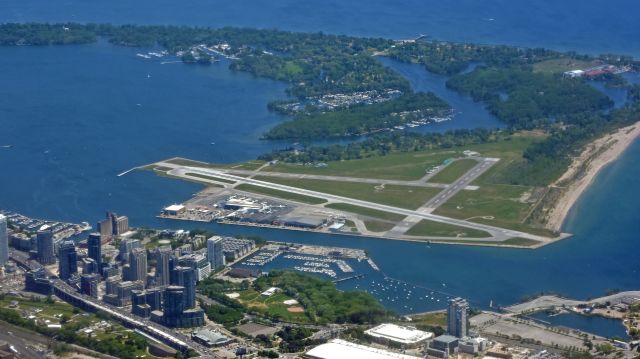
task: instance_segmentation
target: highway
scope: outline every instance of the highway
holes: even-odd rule
[[[160,325],[146,318],[139,317],[124,309],[116,307],[79,293],[72,287],[60,279],[52,279],[56,296],[66,301],[78,301],[89,307],[108,314],[118,321],[122,322],[131,327],[136,328],[165,343],[175,348],[183,350],[191,348],[200,354],[206,353],[208,349],[192,340],[188,337],[175,330]],[[10,257],[22,266],[31,270],[43,267],[36,262],[28,259],[28,255],[16,250],[10,250]],[[47,271],[48,276],[53,274]]]
[[[192,173],[207,176],[211,176],[240,183],[244,183],[260,187],[283,191],[308,196],[320,198],[335,202],[339,202],[408,216],[413,216],[422,219],[485,231],[489,232],[492,236],[500,238],[511,237],[518,237],[530,239],[543,242],[549,242],[549,238],[518,231],[495,227],[489,225],[477,223],[436,215],[423,211],[413,210],[401,208],[335,195],[319,192],[283,185],[232,175],[218,170],[198,167],[182,166],[163,162],[159,164],[173,169],[167,172],[170,175],[187,179],[202,181],[202,178],[190,176],[186,173]],[[473,179],[466,179],[470,182]],[[463,177],[462,181],[466,181]]]

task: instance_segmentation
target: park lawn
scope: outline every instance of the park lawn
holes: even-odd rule
[[[371,220],[369,221],[364,221],[365,226],[369,231],[374,232],[385,232],[390,230],[396,225],[393,223],[381,221]]]
[[[469,228],[457,226],[445,223],[436,222],[423,219],[406,232],[405,235],[416,236],[421,236],[426,237],[430,236],[437,237],[460,237],[483,238],[491,237],[491,235],[485,231]]]
[[[311,322],[306,313],[302,312],[296,313],[287,311],[290,306],[288,306],[283,303],[285,300],[292,299],[283,293],[277,293],[269,297],[263,296],[260,293],[253,289],[249,289],[238,293],[241,295],[238,299],[240,303],[249,309],[256,309],[266,314],[271,317],[277,317],[278,319],[283,321],[302,324]]]
[[[225,179],[223,179],[218,177],[205,175],[194,173],[187,172],[185,175],[200,178],[207,180],[225,183],[229,184],[233,184],[237,182]]]
[[[580,69],[585,69],[591,67],[596,66],[597,61],[593,60],[589,61],[567,58],[561,58],[557,59],[553,59],[547,60],[533,64],[533,71],[543,73],[562,73],[568,71]]]
[[[441,170],[428,180],[428,182],[449,184],[454,182],[478,164],[478,161],[471,159],[462,159],[451,162],[447,165]]]
[[[406,217],[406,216],[399,214],[381,211],[365,207],[358,206],[344,203],[333,203],[325,205],[325,207],[338,210],[349,212],[366,216],[395,222],[400,221]]]
[[[417,209],[442,190],[438,188],[393,185],[377,185],[368,183],[348,182],[343,182],[326,180],[281,178],[265,176],[258,176],[254,179],[315,191],[356,199],[397,207],[409,209]]]
[[[324,199],[287,192],[263,187],[256,186],[248,184],[241,184],[235,187],[235,189],[242,191],[250,192],[269,196],[303,203],[310,204],[320,204],[328,202]]]

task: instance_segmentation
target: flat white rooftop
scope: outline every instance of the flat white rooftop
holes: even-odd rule
[[[180,205],[174,204],[175,205],[171,205],[165,208],[166,211],[179,211],[185,208],[185,206],[184,205]]]
[[[417,359],[417,357],[391,352],[380,349],[370,347],[356,344],[346,341],[338,339],[335,339],[327,343],[317,346],[306,353],[305,357],[315,359],[342,359],[346,358],[353,359]]]
[[[415,344],[432,338],[434,333],[422,331],[411,327],[400,326],[393,324],[382,324],[364,332],[366,334],[372,337],[383,339],[404,344]]]

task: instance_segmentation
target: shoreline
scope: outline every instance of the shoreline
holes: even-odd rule
[[[545,228],[556,231],[560,231],[570,211],[581,196],[605,166],[617,160],[620,156],[640,135],[640,120],[632,125],[621,128],[614,132],[599,138],[588,144],[579,156],[575,157],[566,172],[549,187],[565,188],[561,196],[549,211]],[[569,181],[568,187],[562,186]]]

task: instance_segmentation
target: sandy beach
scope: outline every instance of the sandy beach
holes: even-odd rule
[[[618,158],[632,142],[640,136],[640,121],[628,127],[621,128],[614,133],[602,137],[589,144],[579,156],[575,158],[568,169],[552,186],[561,187],[567,186],[562,195],[553,208],[549,212],[548,219],[546,225],[548,229],[559,231],[569,211],[581,195],[589,186],[602,168]]]

